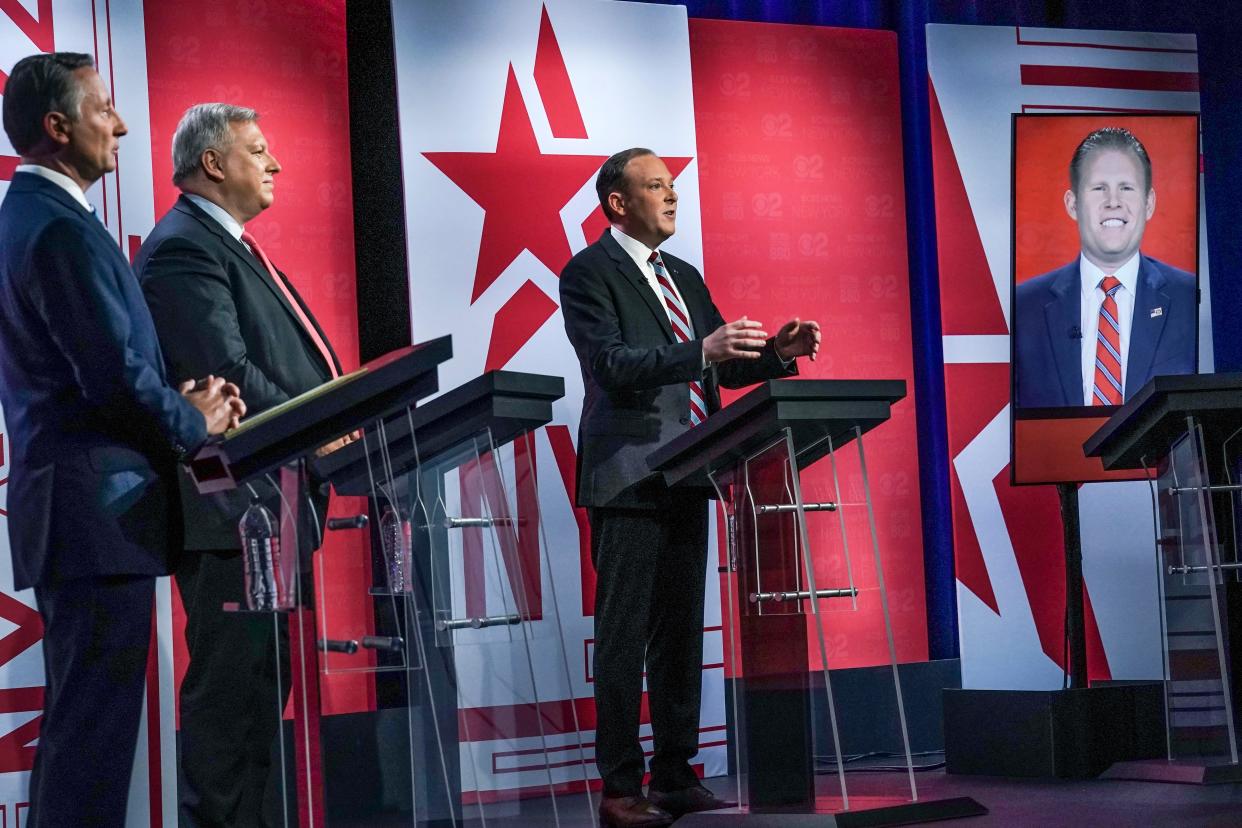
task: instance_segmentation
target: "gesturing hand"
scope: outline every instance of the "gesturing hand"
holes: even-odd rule
[[[744,316],[739,320],[722,325],[703,340],[703,357],[710,363],[717,363],[736,358],[755,359],[759,357],[768,335],[762,328],[760,322],[749,320]]]
[[[802,321],[796,317],[784,325],[775,337],[775,346],[778,356],[787,361],[796,357],[809,355],[811,361],[815,361],[821,340],[820,326],[814,321]]]

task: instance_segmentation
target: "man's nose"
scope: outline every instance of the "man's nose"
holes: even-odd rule
[[[267,166],[267,171],[273,174],[278,173],[282,170],[282,167],[274,155],[269,155],[269,162]]]

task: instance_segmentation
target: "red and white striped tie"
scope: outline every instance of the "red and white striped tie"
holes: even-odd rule
[[[653,251],[648,260],[653,267],[672,329],[678,342],[688,342],[693,336],[688,311],[675,290],[666,272],[658,251]],[[688,383],[689,393],[689,417],[691,426],[696,426],[704,421],[707,415],[702,382],[698,380],[693,380]]]
[[[1101,306],[1098,321],[1093,396],[1092,404],[1117,406],[1123,403],[1123,390],[1119,316],[1115,293],[1123,285],[1115,276],[1109,275],[1101,280],[1100,287],[1106,294]]]

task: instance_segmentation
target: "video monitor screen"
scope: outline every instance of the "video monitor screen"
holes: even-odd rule
[[[1027,114],[1014,115],[1012,159],[1012,287],[1010,309],[1013,482],[1017,484],[1133,479],[1143,472],[1106,472],[1097,458],[1085,458],[1081,445],[1112,413],[1156,375],[1196,373],[1198,348],[1199,127],[1197,115],[1108,113],[1072,114]]]

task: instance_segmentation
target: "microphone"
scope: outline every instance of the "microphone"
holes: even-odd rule
[[[1072,339],[1082,339],[1083,335],[1080,326],[1076,325],[1069,328],[1068,333],[1068,337]]]

